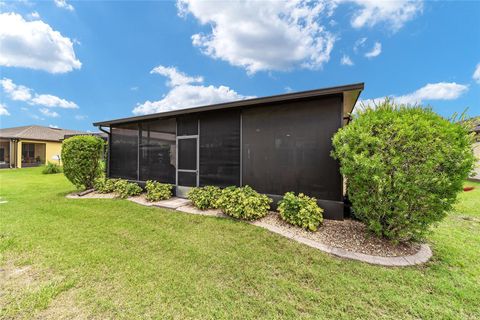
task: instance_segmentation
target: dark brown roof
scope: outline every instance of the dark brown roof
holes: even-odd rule
[[[10,128],[6,128],[0,129],[0,138],[8,138],[27,139],[36,140],[57,141],[61,142],[65,135],[80,134],[86,134],[87,132],[82,131],[54,128],[35,125],[28,126],[23,126]]]
[[[364,88],[364,83],[358,83],[354,84],[332,87],[306,91],[291,93],[277,95],[265,97],[241,100],[237,101],[216,104],[176,110],[139,116],[130,117],[98,122],[93,123],[94,126],[108,126],[114,124],[132,122],[184,114],[222,109],[251,106],[268,103],[288,101],[313,97],[337,94],[348,92],[358,92],[355,96],[352,106],[348,112],[352,111],[359,94]]]

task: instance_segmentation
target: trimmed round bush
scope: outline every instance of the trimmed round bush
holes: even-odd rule
[[[192,204],[196,207],[201,210],[212,209],[217,209],[217,202],[221,194],[221,189],[215,186],[206,186],[204,187],[196,187],[191,189],[188,193],[188,199],[192,201]]]
[[[127,180],[121,179],[117,179],[114,183],[114,191],[118,197],[124,199],[133,196],[141,195],[142,189],[138,184],[129,182]]]
[[[147,192],[146,196],[146,200],[149,201],[155,201],[166,200],[172,197],[172,190],[173,186],[169,184],[163,184],[159,182],[150,180],[146,182],[146,186],[145,188]]]
[[[270,208],[270,203],[273,201],[265,195],[260,194],[250,187],[251,186],[237,187],[232,186],[223,189],[217,203],[217,207],[221,209],[223,213],[235,218],[247,220],[253,220],[258,219],[267,215]]]
[[[302,193],[296,195],[292,192],[287,192],[279,203],[278,210],[281,218],[285,221],[289,223],[311,231],[316,231],[318,227],[323,221],[323,210],[319,207],[315,198],[307,196]]]
[[[108,179],[104,177],[99,178],[95,179],[94,184],[94,189],[99,193],[109,193],[114,192],[116,179]]]
[[[70,182],[71,182],[78,188],[88,189],[93,187],[94,181],[103,174],[101,168],[101,161],[103,153],[104,141],[100,138],[93,136],[74,136],[63,141],[61,154],[61,158],[63,162],[63,166],[64,174]]]
[[[397,106],[387,99],[374,109],[368,107],[359,113],[351,123],[337,132],[333,139],[333,156],[340,161],[342,174],[346,177],[348,194],[355,216],[366,224],[369,230],[376,234],[396,241],[419,240],[423,238],[431,225],[442,220],[455,202],[457,193],[462,190],[463,182],[474,167],[474,158],[471,145],[472,139],[465,126],[446,120],[428,108],[404,106]]]

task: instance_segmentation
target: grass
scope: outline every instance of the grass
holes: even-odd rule
[[[0,200],[9,201],[0,205],[0,279],[0,294],[0,319],[58,318],[129,319],[162,318],[219,318],[234,319],[257,318],[332,318],[353,319],[362,318],[409,319],[479,319],[480,313],[480,184],[466,183],[476,186],[475,190],[461,194],[455,210],[434,231],[428,240],[434,251],[434,259],[425,265],[406,268],[387,268],[336,258],[253,226],[227,219],[190,215],[172,211],[140,206],[126,200],[88,199],[66,199],[65,195],[75,189],[61,174],[43,175],[39,168],[0,171]]]

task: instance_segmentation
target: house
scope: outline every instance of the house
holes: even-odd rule
[[[0,168],[18,168],[45,165],[48,161],[58,163],[60,158],[62,141],[65,135],[69,135],[86,134],[86,132],[74,130],[61,129],[34,125],[9,128],[4,128],[0,129]]]
[[[288,191],[301,192],[317,198],[326,218],[343,219],[343,180],[339,170],[339,163],[330,156],[332,145],[331,139],[337,130],[346,124],[364,85],[364,83],[355,84],[198,107],[93,123],[109,135],[109,153],[107,171],[109,177],[127,179],[141,184],[148,180],[154,180],[175,185],[176,196],[185,197],[190,187],[212,185],[221,187],[249,185],[259,192],[266,194],[277,201]]]
[[[475,134],[475,141],[473,145],[473,147],[474,153],[477,159],[476,166],[473,176],[472,175],[471,180],[480,182],[480,124],[477,124],[472,130]]]

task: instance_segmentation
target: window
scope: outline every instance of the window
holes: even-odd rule
[[[135,124],[117,125],[111,128],[111,143],[110,150],[111,154],[110,161],[110,176],[113,178],[120,178],[134,180],[138,180],[138,167],[137,169],[138,161],[138,124],[134,123]]]
[[[176,123],[175,119],[165,119],[146,122],[141,123],[140,162],[140,180],[145,181],[150,180],[154,180],[165,183],[175,184],[176,149],[175,142]]]
[[[217,111],[203,115],[200,120],[200,186],[213,185],[223,187],[234,185],[240,186],[240,112],[228,110],[226,111]]]
[[[286,103],[246,110],[242,113],[243,151],[243,184],[251,186],[259,192],[275,195],[282,195],[288,191],[301,192],[320,199],[341,201],[342,195],[342,180],[338,167],[338,163],[330,155],[332,147],[331,138],[341,125],[342,118],[341,107],[341,97],[332,97],[301,103]]]
[[[33,143],[22,143],[22,162],[25,163],[35,163],[35,144]]]

